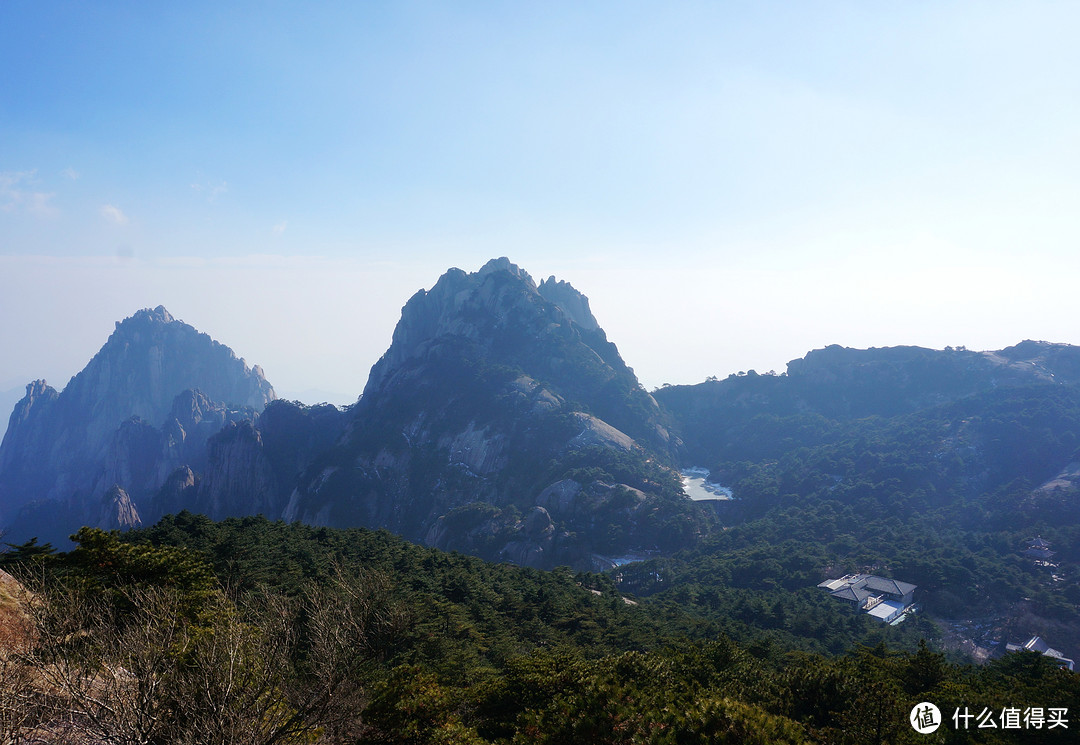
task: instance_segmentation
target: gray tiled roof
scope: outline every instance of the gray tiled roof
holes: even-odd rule
[[[901,581],[865,574],[857,574],[844,577],[838,580],[828,580],[817,586],[829,590],[832,597],[861,603],[864,599],[882,593],[899,597],[907,595],[917,589],[916,585]]]
[[[891,579],[870,575],[864,581],[864,586],[871,590],[878,592],[884,592],[901,596],[908,594],[916,589],[916,585]]]
[[[854,585],[849,585],[831,592],[829,596],[844,600],[848,600],[861,603],[873,594],[862,587]]]

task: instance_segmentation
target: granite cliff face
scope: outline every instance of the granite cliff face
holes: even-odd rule
[[[357,524],[386,527],[432,545],[540,567],[569,564],[584,568],[626,551],[666,548],[691,539],[701,527],[701,518],[681,494],[676,477],[668,466],[678,445],[654,399],[643,390],[591,314],[586,298],[566,283],[548,279],[539,289],[528,274],[503,257],[470,274],[452,268],[428,291],[417,292],[404,307],[389,350],[378,362],[334,452],[307,469],[290,498],[283,517],[321,524]],[[553,512],[538,501],[549,486],[572,476],[580,483],[570,508]]]
[[[599,324],[593,315],[590,308],[588,298],[576,290],[568,282],[556,280],[555,276],[551,276],[546,280],[542,281],[538,287],[538,291],[541,296],[558,307],[562,311],[579,327],[591,331],[596,331],[600,329]]]
[[[49,535],[79,524],[126,526],[140,522],[137,505],[144,503],[159,489],[173,470],[187,463],[200,468],[206,457],[206,440],[228,422],[254,419],[275,393],[258,367],[250,368],[229,349],[174,318],[161,306],[141,311],[116,325],[115,331],[86,367],[59,393],[41,380],[28,384],[26,396],[15,406],[0,451],[0,523],[13,529],[14,537],[44,527]]]

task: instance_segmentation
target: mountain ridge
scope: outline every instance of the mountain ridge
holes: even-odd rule
[[[103,527],[125,527],[188,508],[219,518],[256,513],[321,525],[386,527],[419,542],[540,567],[564,563],[587,569],[627,551],[672,550],[708,529],[710,517],[684,497],[673,467],[679,444],[663,411],[635,378],[590,311],[588,299],[569,284],[551,277],[537,285],[528,273],[502,256],[471,273],[451,268],[428,290],[419,290],[406,303],[387,352],[374,365],[358,402],[344,409],[276,401],[258,366],[250,369],[227,348],[172,317],[164,307],[145,309],[122,321],[90,363],[59,394],[43,382],[32,385],[12,416],[13,431],[0,456],[13,467],[0,470],[0,503],[21,511],[23,529],[46,530],[52,512]],[[202,377],[191,375],[193,343],[203,354]],[[83,444],[61,457],[53,451],[77,440]],[[223,404],[247,396],[248,407]],[[235,374],[221,385],[221,369]],[[32,475],[43,488],[27,486]]]
[[[710,462],[718,440],[734,441],[755,417],[819,416],[840,421],[871,416],[889,417],[917,411],[997,389],[1033,385],[1063,385],[1080,383],[1080,347],[1046,342],[1025,341],[1002,350],[976,352],[962,347],[937,350],[914,346],[855,349],[833,345],[808,352],[804,357],[789,362],[786,373],[758,375],[755,371],[690,385],[667,386],[653,393],[679,423],[681,434],[688,444],[687,457],[697,463]]]
[[[85,368],[60,392],[36,380],[11,414],[12,435],[0,447],[0,505],[4,519],[35,501],[30,525],[42,525],[58,505],[75,519],[102,526],[125,527],[189,508],[217,519],[258,513],[320,525],[388,528],[420,543],[538,567],[604,568],[623,554],[667,552],[692,544],[715,527],[715,517],[683,495],[676,466],[720,463],[765,439],[769,417],[783,422],[785,438],[805,425],[807,432],[826,432],[814,417],[840,421],[913,412],[1002,387],[1080,382],[1080,348],[1029,340],[996,352],[895,347],[860,350],[831,345],[790,362],[785,375],[742,375],[647,393],[591,312],[588,298],[569,283],[550,276],[538,285],[525,270],[501,256],[472,273],[454,268],[407,300],[387,350],[373,366],[357,403],[343,409],[276,400],[258,365],[250,368],[223,345],[177,320],[163,306],[139,311],[121,322]],[[222,403],[244,397],[256,406]]]

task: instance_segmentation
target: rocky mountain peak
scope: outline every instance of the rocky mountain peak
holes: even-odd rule
[[[196,424],[202,421],[207,412],[214,408],[213,402],[198,389],[186,389],[175,397],[169,417],[183,424],[187,423]]]
[[[25,396],[16,406],[11,416],[9,430],[20,422],[25,420],[35,408],[52,401],[58,397],[58,392],[43,379],[38,379],[27,384]]]
[[[668,520],[688,519],[693,509],[665,469],[679,444],[666,429],[666,417],[629,369],[592,315],[586,298],[569,284],[550,278],[539,289],[529,274],[503,257],[488,262],[473,274],[451,268],[429,290],[417,292],[404,307],[389,350],[372,369],[368,384],[332,454],[301,474],[290,495],[284,518],[322,524],[343,522],[388,528],[439,547],[477,552],[490,558],[546,567],[564,563],[586,568],[592,565],[591,551],[664,544],[658,528]],[[580,472],[587,474],[574,509],[556,515],[535,501],[551,483]],[[603,520],[629,525],[609,542],[582,537]],[[244,460],[257,481],[258,462],[240,454],[238,439],[230,462]],[[239,487],[222,482],[221,494],[238,494]]]
[[[1049,352],[1067,348],[1070,345],[1062,344],[1057,344],[1041,340],[1025,340],[1017,344],[1003,349],[996,353],[1002,357],[1012,360],[1028,360],[1043,356]]]
[[[139,501],[148,489],[157,489],[164,477],[158,470],[175,465],[167,460],[202,450],[188,435],[212,410],[218,413],[200,431],[198,439],[206,440],[210,426],[220,427],[230,411],[242,417],[254,417],[276,395],[258,367],[250,368],[227,347],[172,316],[163,306],[141,310],[119,323],[93,359],[58,393],[41,380],[28,384],[26,396],[17,404],[0,450],[0,524],[10,524],[20,509],[32,501],[61,501],[89,517],[114,479],[130,500]]]
[[[25,397],[17,403],[10,416],[8,426],[0,447],[0,474],[15,466],[18,459],[16,452],[18,448],[13,443],[21,441],[31,447],[39,449],[48,446],[43,438],[47,435],[37,423],[48,416],[48,412],[58,397],[59,393],[40,378],[27,384]],[[4,506],[0,502],[0,516]]]
[[[27,384],[24,398],[18,402],[10,417],[8,433],[30,417],[32,411],[37,411],[41,409],[42,405],[55,400],[59,393],[43,379],[38,379]]]
[[[57,391],[48,385],[46,380],[39,379],[26,384],[26,399],[32,401],[43,396],[55,396]]]
[[[572,286],[569,282],[556,280],[553,275],[539,284],[538,291],[540,295],[560,308],[570,319],[583,328],[591,330],[595,330],[601,328],[591,311],[588,298]]]
[[[531,276],[526,271],[514,264],[506,257],[499,257],[488,261],[476,274],[481,277],[500,271],[506,272],[534,287],[535,284]]]
[[[96,525],[106,530],[125,529],[137,527],[142,522],[135,506],[127,492],[118,485],[114,484],[103,496],[100,505],[100,511]]]
[[[657,433],[655,417],[660,412],[604,333],[590,311],[587,298],[569,284],[550,278],[543,283],[543,293],[528,274],[504,257],[487,262],[479,271],[469,274],[457,269],[448,270],[429,291],[418,291],[404,307],[389,349],[373,367],[357,412],[388,400],[384,394],[446,373],[447,365],[492,366],[508,371],[516,369],[532,379],[545,381],[547,391],[587,406],[602,419],[632,436],[656,443],[667,440],[666,433]]]
[[[422,360],[441,344],[453,340],[488,347],[496,336],[496,328],[507,329],[544,314],[545,303],[530,275],[503,257],[489,261],[479,270],[470,274],[454,267],[444,273],[429,291],[419,290],[404,306],[389,349],[372,369],[364,394],[366,398],[384,387],[389,378],[410,361]]]
[[[1080,348],[1067,344],[1026,340],[1015,345],[996,352],[983,352],[984,356],[992,361],[1006,365],[1012,373],[1032,375],[1046,382],[1061,384],[1080,382]]]
[[[198,389],[215,401],[261,410],[276,395],[259,368],[250,368],[228,348],[174,317],[162,306],[152,309],[143,309],[116,325],[114,332],[86,367],[70,381],[61,396],[83,411],[92,412],[89,424],[92,438],[113,429],[117,423],[133,415],[158,425],[169,413],[176,395],[185,389]]]
[[[151,323],[168,324],[176,320],[167,310],[164,306],[160,305],[152,309],[149,308],[141,309],[125,320],[116,322],[116,329],[126,324],[130,326]]]

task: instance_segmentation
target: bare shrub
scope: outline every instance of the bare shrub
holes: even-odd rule
[[[29,618],[35,643],[0,660],[0,742],[89,742],[121,745],[178,744],[260,745],[350,741],[362,727],[359,716],[365,702],[365,684],[372,666],[400,628],[404,619],[389,598],[389,582],[382,574],[338,571],[331,583],[309,586],[296,598],[260,591],[234,602],[220,592],[205,602],[195,620],[186,615],[182,596],[172,589],[137,585],[120,590],[119,598],[45,583],[38,590]]]

